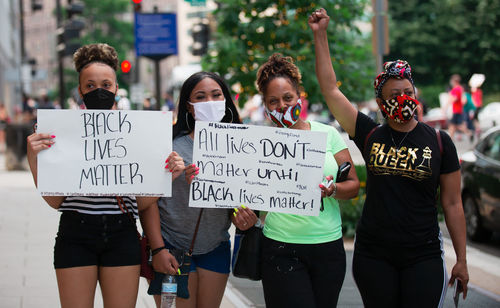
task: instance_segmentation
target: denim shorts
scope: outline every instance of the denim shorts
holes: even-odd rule
[[[190,272],[195,272],[197,267],[199,267],[211,271],[224,274],[229,274],[230,270],[230,262],[231,258],[230,249],[230,244],[229,240],[224,242],[221,242],[221,244],[213,250],[205,254],[192,255],[191,260]],[[164,275],[163,273],[155,272],[154,278],[150,283],[148,294],[160,294],[161,285]],[[175,248],[172,245],[165,241],[165,246],[169,249]]]
[[[204,254],[192,255],[191,260],[190,272],[195,272],[197,267],[223,274],[228,274],[230,271],[230,261],[231,257],[230,252],[230,242],[228,241],[223,242],[213,250],[209,252]],[[166,249],[171,249],[176,248],[166,241],[164,241]],[[180,260],[177,261],[180,262]]]
[[[454,113],[452,116],[451,123],[455,125],[459,125],[463,123],[464,121],[464,117],[463,113]]]
[[[141,264],[141,257],[140,244],[135,223],[127,214],[111,215],[96,215],[84,214],[73,211],[65,211],[61,214],[59,227],[54,248],[54,265],[55,269],[85,266],[108,266],[106,267],[137,265]]]

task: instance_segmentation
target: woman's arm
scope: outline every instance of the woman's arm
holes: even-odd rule
[[[348,149],[344,149],[335,154],[334,157],[336,161],[339,166],[345,162],[350,162],[352,167],[350,168],[347,179],[342,182],[336,183],[328,188],[321,184],[320,188],[322,192],[321,196],[324,197],[330,196],[335,198],[339,200],[347,200],[353,198],[357,196],[359,191],[359,180],[356,173],[353,162]],[[332,195],[335,190],[335,194],[333,197]]]
[[[37,186],[37,156],[40,151],[48,149],[56,142],[53,140],[56,136],[49,134],[42,134],[34,133],[27,137],[27,157],[29,165],[34,181],[36,188]],[[62,196],[42,196],[45,201],[52,207],[55,209],[58,209],[66,197]]]
[[[467,294],[467,286],[469,279],[466,257],[466,230],[465,221],[460,192],[460,185],[461,181],[460,170],[454,172],[440,175],[441,197],[441,201],[444,213],[446,224],[451,237],[455,252],[457,261],[452,270],[452,271],[449,283],[453,284],[456,278],[461,281],[464,291],[464,299]]]
[[[141,224],[145,234],[148,239],[150,246],[152,250],[165,246],[161,233],[160,218],[158,207],[158,198],[152,197],[136,197]],[[163,249],[153,256],[153,267],[155,271],[175,275],[177,272],[179,265],[174,256],[169,253],[167,249]]]
[[[309,25],[313,32],[314,36],[315,51],[316,57],[316,73],[321,90],[329,109],[335,118],[346,132],[352,137],[354,137],[357,113],[355,108],[343,94],[337,86],[337,79],[331,61],[327,35],[327,28],[329,21],[329,17],[326,11],[322,8],[311,14],[308,21]]]

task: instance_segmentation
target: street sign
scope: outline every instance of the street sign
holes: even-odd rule
[[[178,54],[177,41],[177,37],[176,14],[172,13],[135,13],[135,47],[137,56],[144,56],[155,60],[159,60],[168,56]]]
[[[206,1],[204,0],[186,0],[186,2],[190,3],[191,6],[204,6],[206,5]]]

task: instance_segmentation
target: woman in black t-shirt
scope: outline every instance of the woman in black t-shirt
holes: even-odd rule
[[[447,226],[452,239],[457,259],[452,271],[449,285],[457,279],[462,283],[465,298],[467,293],[468,273],[466,261],[466,251],[465,222],[460,193],[460,168],[455,148],[449,136],[417,121],[413,116],[418,104],[415,95],[415,88],[411,75],[411,69],[407,62],[399,60],[385,63],[384,70],[375,80],[374,85],[377,103],[386,119],[386,124],[379,126],[368,117],[357,111],[339,89],[331,61],[326,31],[330,17],[323,8],[310,15],[309,24],[314,34],[316,58],[316,72],[323,95],[331,112],[343,128],[355,142],[363,155],[367,169],[367,196],[362,215],[358,224],[353,261],[353,274],[366,307],[429,307],[442,305],[448,282],[442,247],[441,234],[438,225],[436,203],[438,187]]]

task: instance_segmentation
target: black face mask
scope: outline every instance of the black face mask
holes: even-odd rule
[[[83,100],[87,109],[104,109],[108,110],[112,108],[115,101],[115,94],[107,90],[101,88],[97,88],[97,89],[87,93],[83,95]]]

